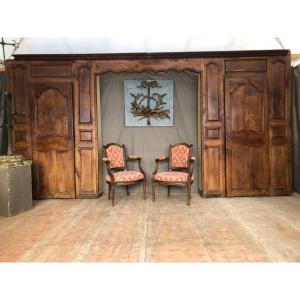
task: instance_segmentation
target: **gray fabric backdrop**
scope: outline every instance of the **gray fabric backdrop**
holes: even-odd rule
[[[293,140],[293,190],[300,193],[300,65],[292,68],[292,118]]]
[[[4,94],[3,96],[4,88],[4,73],[0,73],[0,126],[2,125],[5,120],[6,116],[4,116],[4,112],[3,108],[4,102]],[[6,154],[7,152],[7,128],[3,127],[0,127],[0,155]]]
[[[198,74],[189,72],[178,72],[172,71],[163,73],[123,73],[119,74],[107,73],[100,76],[100,90],[102,125],[102,138],[103,144],[114,142],[126,145],[128,155],[138,155],[142,157],[142,165],[147,175],[148,181],[148,193],[151,189],[151,175],[154,169],[154,162],[155,158],[163,155],[168,155],[168,146],[175,143],[184,142],[193,144],[193,154],[196,158],[194,174],[195,178],[192,191],[197,192],[199,187],[198,180],[199,173],[197,143],[198,85]],[[174,80],[174,127],[125,127],[123,80],[140,80],[147,79],[156,80]],[[173,187],[173,192],[185,192],[184,188]],[[141,186],[131,187],[134,192],[141,192]],[[128,169],[133,170],[134,163],[130,162]],[[163,162],[161,170],[166,170],[167,164]],[[167,187],[158,187],[158,191],[165,191]],[[108,190],[103,178],[103,183],[104,191]],[[106,175],[106,168],[103,168],[104,175]]]

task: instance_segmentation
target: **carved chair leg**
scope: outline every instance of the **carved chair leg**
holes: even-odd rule
[[[126,191],[128,197],[129,195],[129,187],[130,186],[126,185]]]
[[[115,186],[117,185],[113,184],[111,186],[111,194],[112,206],[114,206],[115,194]]]
[[[171,187],[172,186],[168,185],[168,192],[167,196],[170,197],[170,193]]]
[[[155,191],[156,187],[156,183],[153,179],[152,184],[152,200],[154,203],[156,199],[155,198]]]
[[[187,205],[189,206],[190,205],[191,195],[191,183],[187,183]]]
[[[146,178],[143,183],[143,197],[145,201],[146,199]]]
[[[111,196],[111,185],[112,184],[108,183],[108,200],[110,200]]]

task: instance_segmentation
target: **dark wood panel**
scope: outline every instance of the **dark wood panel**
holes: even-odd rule
[[[206,138],[209,139],[220,139],[220,130],[219,128],[215,129],[212,129],[206,128]]]
[[[93,194],[94,192],[94,187],[93,182],[89,179],[93,178],[95,172],[94,157],[94,153],[93,148],[81,148],[78,153],[80,164],[80,168],[78,169],[78,173],[81,174],[79,190],[83,193],[88,194]]]
[[[34,187],[33,191],[33,195],[35,199],[50,198],[54,197],[54,193],[51,188],[52,186],[51,181],[52,183],[52,175],[55,170],[52,170],[51,165],[51,150],[45,150],[43,151],[33,151],[33,185]]]
[[[264,195],[268,194],[269,175],[268,170],[268,105],[266,91],[267,84],[264,76],[257,77],[256,79],[250,78],[244,77],[230,78],[226,79],[225,92],[226,126],[226,183],[228,196],[239,196]]]
[[[79,70],[78,74],[79,88],[79,119],[80,123],[91,123],[91,97],[90,84],[91,80],[90,79],[90,70],[87,66],[82,66]]]
[[[14,92],[13,95],[14,96],[13,101],[13,107],[14,113],[18,114],[18,115],[15,119],[15,124],[22,123],[26,123],[26,118],[29,114],[29,107],[27,97],[27,86],[26,81],[27,83],[26,72],[26,67],[22,65],[23,66],[21,66],[16,65],[13,71]]]
[[[236,60],[226,60],[225,63],[225,71],[228,72],[238,72],[242,71],[247,72],[266,72],[267,70],[267,60],[265,59],[256,60],[258,59],[245,60],[243,59],[238,59]]]
[[[224,131],[224,101],[223,90],[224,68],[224,59],[203,59],[203,70],[201,78],[202,82],[202,106],[201,110],[202,114],[201,120],[202,130],[202,193],[203,197],[210,197],[225,196],[225,182]]]
[[[292,192],[291,163],[291,84],[290,57],[279,57],[277,58],[268,58],[268,65],[269,88],[270,94],[270,112],[269,116],[270,122],[269,126],[270,150],[270,191],[271,195],[288,195]]]
[[[222,149],[219,148],[221,147],[205,147],[203,165],[204,163],[204,168],[207,172],[205,177],[206,179],[204,183],[204,188],[208,196],[211,195],[211,196],[215,196],[220,195],[222,186],[221,178],[220,173],[220,165],[222,162],[222,158],[221,153]]]
[[[95,68],[93,63],[80,61],[74,64],[73,69],[74,79],[75,77],[74,86],[75,136],[75,147],[76,197],[81,198],[89,197],[91,198],[99,196],[99,184],[98,153],[97,125],[95,92],[94,79]]]
[[[80,141],[85,142],[92,142],[92,134],[93,134],[92,130],[80,130]]]
[[[206,78],[205,83],[207,107],[207,120],[210,121],[216,121],[220,120],[219,111],[219,103],[220,99],[219,94],[219,71],[218,66],[216,63],[212,62],[206,65]]]
[[[32,84],[32,106],[33,110],[32,117],[32,131],[33,153],[33,159],[35,166],[33,174],[35,187],[35,198],[75,198],[74,169],[74,147],[73,120],[72,87],[70,83],[41,82]]]
[[[271,99],[270,108],[270,115],[271,119],[286,119],[286,82],[287,84],[286,78],[287,74],[286,70],[285,61],[280,59],[272,60],[271,80],[270,101]]]
[[[71,65],[32,65],[31,70],[31,76],[34,77],[56,77],[54,78],[63,77],[71,77],[72,73],[72,70]]]
[[[30,102],[30,94],[29,71],[29,67],[27,62],[21,62],[9,61],[7,65],[7,69],[8,89],[12,97],[12,108],[15,115],[12,121],[12,132],[11,130],[12,149],[13,153],[18,154],[24,155],[28,159],[32,159],[31,134]]]
[[[287,178],[286,157],[286,145],[284,144],[282,145],[273,145],[271,149],[271,184],[273,189],[279,191],[286,192],[287,184]]]

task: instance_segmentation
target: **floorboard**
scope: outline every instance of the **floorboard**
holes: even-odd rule
[[[186,206],[184,194],[173,194],[169,199],[163,194],[158,194],[156,202],[150,201],[150,197],[145,201],[138,195],[129,196],[117,195],[115,207],[111,207],[111,203],[105,196],[98,199],[52,200],[35,201],[31,211],[10,218],[0,217],[0,261],[5,262],[300,262],[300,195],[296,194],[290,197],[228,198],[203,199],[197,194],[193,195],[190,207]]]

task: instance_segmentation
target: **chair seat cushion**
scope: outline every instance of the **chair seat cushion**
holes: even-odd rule
[[[189,173],[179,172],[171,171],[173,172],[165,172],[157,173],[154,177],[154,179],[158,181],[169,182],[179,182],[179,183],[183,182],[187,182],[188,174]],[[192,182],[193,180],[193,175],[192,177]]]
[[[133,171],[119,171],[121,172],[116,172],[114,173],[115,181],[116,182],[118,183],[125,182],[137,181],[143,179],[144,177],[144,176],[141,172]],[[106,181],[110,182],[111,180],[110,176],[108,174],[106,177]]]

